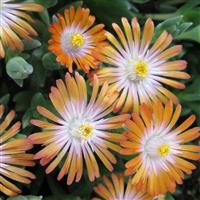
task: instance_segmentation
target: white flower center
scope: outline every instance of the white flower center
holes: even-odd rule
[[[77,118],[73,118],[68,124],[67,129],[68,129],[68,133],[75,139],[79,141],[81,143],[83,143],[88,140],[93,136],[94,132],[94,124],[90,121],[86,119]]]
[[[147,61],[137,58],[139,59],[129,61],[127,64],[126,68],[125,66],[127,76],[131,81],[138,82],[142,80],[146,77],[147,77],[148,73],[148,65]]]
[[[168,162],[173,163],[175,163],[174,156],[180,153],[179,149],[180,149],[179,141],[177,139],[175,134],[171,133],[169,129],[162,125],[158,127],[155,127],[147,132],[145,132],[142,141],[141,147],[142,155],[145,165],[148,174],[152,172],[152,169],[156,175],[160,170],[168,170],[168,166],[167,164]]]
[[[146,143],[144,145],[144,150],[147,155],[152,158],[166,157],[166,156],[170,155],[170,150],[171,148],[169,143],[168,145],[168,141],[166,141],[163,137],[155,135],[151,137],[146,141]]]
[[[75,33],[73,30],[69,31],[70,30],[65,29],[62,34],[61,37],[61,45],[63,52],[71,56],[77,56],[75,57],[82,56],[80,55],[84,52],[81,50],[83,50],[86,43],[86,39],[84,35],[76,31]]]

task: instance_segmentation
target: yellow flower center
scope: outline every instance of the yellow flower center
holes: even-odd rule
[[[84,45],[85,40],[83,36],[80,34],[74,34],[71,36],[71,40],[70,41],[73,47],[74,46],[79,47]]]
[[[139,61],[134,67],[134,70],[137,75],[141,77],[146,77],[148,72],[147,63],[144,61],[143,60]]]
[[[159,152],[160,156],[164,156],[162,157],[167,156],[168,156],[170,151],[170,146],[168,144],[164,144],[159,147]]]
[[[79,131],[82,138],[83,137],[85,139],[87,139],[92,135],[93,131],[93,127],[89,124],[83,124],[79,127]]]

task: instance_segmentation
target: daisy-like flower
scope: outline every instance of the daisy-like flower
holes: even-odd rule
[[[94,191],[102,198],[92,198],[92,200],[152,200],[152,197],[149,195],[136,189],[131,183],[131,179],[129,179],[126,188],[124,182],[124,176],[121,174],[117,174],[119,175],[112,174],[111,176],[111,180],[105,176],[102,177],[104,182],[104,184],[101,183],[94,187]]]
[[[18,49],[22,51],[24,46],[22,41],[21,38],[27,39],[31,40],[31,36],[36,36],[37,34],[35,30],[33,29],[29,23],[35,22],[34,21],[32,17],[25,12],[29,11],[40,12],[44,9],[41,5],[33,3],[16,3],[15,4],[13,0],[1,0],[0,3],[0,58],[4,58],[5,56],[5,48],[8,47],[14,51],[14,50]]]
[[[70,8],[64,11],[64,16],[58,14],[58,22],[53,22],[53,23],[49,30],[52,34],[52,37],[49,42],[49,50],[53,52],[57,57],[57,61],[66,66],[71,73],[73,70],[73,63],[75,63],[78,68],[83,69],[86,73],[92,68],[97,68],[102,57],[101,53],[102,49],[106,44],[105,40],[106,38],[104,31],[104,25],[100,24],[93,26],[95,21],[95,17],[90,15],[90,9],[80,8],[75,9],[72,5]]]
[[[186,73],[181,71],[186,67],[186,62],[182,60],[168,61],[168,59],[172,58],[181,52],[182,47],[179,45],[167,48],[172,41],[172,36],[165,31],[161,34],[154,44],[151,43],[154,31],[154,22],[150,19],[147,20],[144,26],[143,34],[142,34],[136,18],[132,18],[131,26],[126,18],[122,18],[122,22],[124,31],[115,23],[112,24],[118,38],[115,38],[111,33],[107,32],[107,37],[111,45],[105,48],[103,52],[105,57],[104,62],[110,64],[112,67],[106,67],[98,70],[95,73],[102,84],[105,81],[111,84],[112,90],[117,90],[121,92],[121,95],[115,108],[114,111],[117,112],[122,108],[122,112],[134,111],[138,112],[138,105],[141,103],[145,103],[151,105],[154,100],[161,99],[164,103],[168,99],[172,99],[174,103],[178,103],[177,97],[162,85],[164,84],[176,88],[181,89],[185,88],[184,84],[171,78],[182,79],[188,79],[190,76]]]
[[[11,110],[5,118],[3,116],[4,110],[4,106],[0,104],[0,193],[3,193],[9,196],[14,196],[22,192],[15,184],[10,181],[14,181],[26,184],[28,184],[32,181],[30,180],[35,178],[35,175],[28,171],[23,168],[26,166],[34,166],[34,162],[32,161],[33,155],[25,152],[33,147],[28,141],[27,138],[16,139],[12,138],[19,132],[21,124],[20,122],[16,122],[14,125],[10,126],[12,121],[15,116],[15,112]]]
[[[85,161],[87,171],[90,182],[100,175],[98,165],[95,156],[96,154],[108,170],[113,171],[113,166],[117,161],[114,155],[110,151],[109,149],[119,152],[120,148],[117,143],[125,138],[122,134],[110,132],[109,130],[113,130],[121,127],[122,123],[129,118],[129,114],[125,114],[107,118],[106,116],[111,113],[115,102],[118,96],[118,93],[108,94],[108,85],[106,82],[100,90],[97,78],[95,81],[90,100],[87,100],[87,89],[85,81],[77,72],[75,75],[75,79],[68,74],[66,74],[65,83],[61,80],[56,80],[57,87],[51,87],[50,99],[58,114],[57,116],[43,107],[38,107],[37,109],[40,114],[53,122],[37,120],[32,120],[32,124],[33,124],[43,129],[42,131],[29,136],[30,141],[35,144],[41,144],[46,146],[36,154],[34,158],[40,160],[41,165],[45,165],[49,164],[46,170],[47,174],[53,171],[59,163],[61,167],[61,169],[56,179],[60,180],[64,175],[68,174],[67,184],[71,184],[74,180],[78,183],[83,173],[83,166]]]
[[[126,170],[124,175],[129,175],[136,174],[132,179],[132,183],[135,187],[146,191],[150,194],[154,196],[161,194],[165,194],[167,191],[174,192],[177,184],[182,184],[184,176],[184,173],[190,174],[197,167],[187,160],[196,160],[200,159],[200,146],[185,143],[190,142],[200,136],[200,127],[196,127],[188,129],[195,120],[194,114],[184,121],[181,125],[174,127],[174,126],[179,118],[181,111],[181,106],[177,105],[174,111],[172,101],[168,101],[163,107],[162,102],[158,101],[153,104],[153,109],[151,112],[147,105],[142,104],[139,109],[139,113],[133,113],[132,116],[133,120],[126,120],[125,125],[128,131],[123,134],[127,137],[127,141],[122,141],[121,146],[125,148],[120,151],[123,155],[132,155],[136,156],[125,164]]]

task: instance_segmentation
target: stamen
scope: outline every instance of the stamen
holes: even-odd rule
[[[168,156],[170,151],[170,146],[168,144],[164,144],[159,147],[159,152],[160,156],[164,156],[162,157],[167,156]]]
[[[83,46],[85,41],[84,37],[80,34],[73,34],[70,39],[71,45],[74,46],[78,47]]]
[[[89,124],[83,124],[79,127],[79,131],[82,138],[87,139],[92,135],[93,131],[93,127]]]
[[[147,63],[144,61],[143,60],[139,61],[134,67],[134,70],[137,75],[141,77],[146,77],[148,72]]]

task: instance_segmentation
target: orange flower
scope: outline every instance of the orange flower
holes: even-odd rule
[[[110,84],[112,90],[116,90],[122,92],[114,110],[116,112],[122,109],[122,112],[134,111],[138,112],[138,106],[141,102],[150,105],[159,98],[162,102],[166,102],[169,97],[174,103],[178,103],[178,100],[176,96],[163,86],[163,84],[176,88],[181,89],[185,88],[184,84],[179,81],[173,80],[171,79],[188,79],[190,76],[186,73],[181,71],[186,67],[186,62],[182,60],[172,61],[167,61],[181,52],[182,47],[179,45],[166,49],[172,41],[172,36],[165,31],[160,36],[152,45],[151,42],[154,31],[154,22],[150,19],[147,20],[144,26],[143,34],[141,34],[141,30],[136,18],[132,19],[131,26],[126,18],[122,18],[122,21],[124,32],[117,24],[113,23],[113,28],[119,38],[115,38],[111,33],[107,32],[107,37],[111,45],[105,48],[103,52],[105,58],[104,62],[110,64],[112,67],[106,67],[98,70],[95,73],[102,84],[105,80]]]
[[[16,186],[12,183],[9,181],[13,180],[21,183],[28,184],[32,181],[29,179],[34,179],[35,175],[24,169],[22,168],[25,166],[34,166],[34,162],[32,160],[33,155],[31,154],[27,154],[26,151],[32,148],[32,145],[28,142],[26,138],[16,139],[11,138],[14,137],[19,131],[21,124],[20,122],[17,122],[9,128],[10,124],[15,116],[15,112],[14,111],[10,111],[7,116],[3,119],[4,107],[3,105],[0,105],[0,192],[1,192],[9,196],[13,196],[16,195],[22,191]]]
[[[0,28],[0,58],[4,58],[5,54],[5,48],[8,47],[14,51],[18,48],[21,52],[22,51],[24,46],[22,41],[21,38],[30,39],[31,39],[31,35],[36,36],[37,34],[35,30],[31,27],[29,23],[34,21],[31,16],[30,16],[25,12],[28,11],[32,11],[39,12],[43,11],[43,7],[41,5],[33,3],[13,3],[13,0],[1,0],[0,5],[0,21],[1,19]]]
[[[136,174],[132,179],[132,183],[136,188],[144,190],[154,196],[155,195],[163,194],[168,191],[175,192],[176,184],[182,184],[184,176],[184,172],[190,175],[196,166],[186,160],[196,160],[200,159],[200,146],[196,146],[191,144],[184,144],[190,142],[200,136],[200,127],[196,127],[191,129],[188,129],[195,120],[195,115],[191,116],[180,125],[174,128],[176,123],[179,118],[181,111],[181,106],[177,105],[174,112],[172,102],[168,101],[166,105],[163,106],[160,101],[153,103],[153,108],[152,112],[144,103],[139,107],[139,114],[135,113],[132,114],[133,122],[132,120],[128,120],[124,123],[129,132],[124,133],[128,141],[122,141],[121,146],[125,148],[120,151],[123,155],[134,155],[134,158],[129,161],[125,164],[126,169],[125,174],[126,175]]]
[[[131,183],[131,179],[129,179],[127,185],[125,189],[124,182],[124,176],[121,174],[117,174],[119,175],[112,174],[111,176],[112,180],[111,180],[105,176],[103,176],[103,178],[104,184],[98,184],[95,188],[94,186],[94,191],[102,198],[92,198],[92,200],[135,200],[152,200],[152,197],[151,197],[147,194],[136,189]]]
[[[95,17],[90,15],[90,9],[81,8],[79,7],[76,11],[72,5],[69,10],[64,10],[64,16],[57,14],[59,22],[54,22],[49,30],[52,33],[52,37],[49,42],[49,50],[53,52],[57,57],[57,61],[66,66],[71,73],[73,70],[73,62],[78,66],[76,67],[83,69],[87,73],[90,68],[97,68],[99,64],[98,60],[102,57],[101,53],[102,49],[106,44],[105,41],[106,37],[103,29],[105,25],[101,24],[94,26],[93,25],[95,21]]]
[[[84,167],[83,166],[83,162],[85,161],[87,171],[90,182],[100,175],[98,164],[95,157],[96,154],[110,172],[113,170],[113,166],[117,161],[114,155],[110,151],[109,149],[119,152],[120,148],[121,147],[113,142],[118,142],[124,139],[123,134],[112,133],[108,130],[114,130],[121,127],[122,123],[130,117],[128,114],[120,115],[108,118],[107,115],[112,112],[113,107],[118,95],[117,93],[109,94],[108,91],[108,85],[106,82],[100,90],[97,78],[95,80],[94,85],[90,100],[88,102],[86,82],[77,72],[75,78],[71,77],[68,72],[64,83],[61,79],[56,81],[57,87],[51,87],[50,99],[58,114],[57,116],[45,108],[39,106],[37,109],[39,113],[51,121],[32,120],[32,124],[42,128],[42,131],[29,136],[30,141],[35,144],[41,144],[45,147],[35,155],[35,159],[41,159],[40,162],[42,166],[49,164],[46,170],[47,174],[53,171],[60,163],[61,169],[57,178],[59,180],[68,173],[67,184],[71,184],[74,180],[78,182],[82,176]]]

